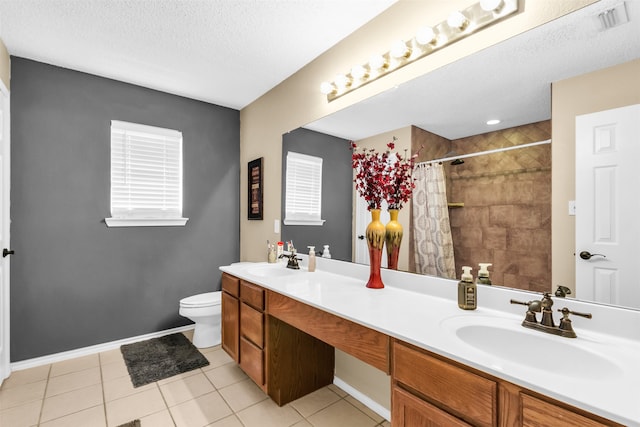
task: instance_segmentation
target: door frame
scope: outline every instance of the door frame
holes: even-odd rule
[[[3,199],[1,204],[2,214],[2,224],[0,224],[1,230],[4,240],[3,244],[5,248],[11,248],[10,243],[10,187],[11,172],[10,167],[11,163],[10,116],[10,92],[1,79],[0,82],[0,94],[3,104],[2,124],[3,140],[2,148],[3,168],[3,175],[0,179],[2,180],[2,193]],[[0,383],[11,374],[10,363],[10,257],[5,257],[0,260],[4,264],[2,270],[2,281],[0,287]]]

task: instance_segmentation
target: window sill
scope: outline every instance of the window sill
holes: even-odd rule
[[[317,226],[321,226],[327,221],[325,220],[300,220],[284,219],[284,221],[283,221],[285,225],[298,225]]]
[[[131,227],[154,226],[184,226],[188,220],[188,218],[105,218],[105,222],[108,227]]]

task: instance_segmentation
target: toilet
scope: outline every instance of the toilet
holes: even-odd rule
[[[195,323],[195,327],[192,342],[198,348],[204,348],[214,346],[220,344],[221,340],[221,291],[198,294],[180,300],[180,305],[179,314],[190,319]]]

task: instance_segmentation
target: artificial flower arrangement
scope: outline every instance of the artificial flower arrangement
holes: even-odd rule
[[[418,155],[408,156],[406,149],[404,156],[394,151],[396,138],[394,136],[392,141],[387,144],[387,150],[381,153],[377,152],[375,149],[359,148],[355,142],[351,141],[352,159],[352,166],[356,171],[355,181],[357,193],[367,201],[368,210],[381,208],[382,200],[386,200],[389,209],[400,209],[410,198],[415,185],[412,173],[415,160]]]

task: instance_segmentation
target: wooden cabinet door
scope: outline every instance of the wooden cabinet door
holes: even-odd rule
[[[237,364],[239,361],[239,343],[240,333],[239,329],[240,323],[239,300],[226,292],[222,292],[221,296],[222,312],[221,328],[222,338],[222,347],[232,358]]]
[[[523,427],[594,427],[613,426],[619,424],[604,424],[571,411],[558,406],[533,397],[523,393],[521,393]]]
[[[425,401],[399,388],[394,386],[392,396],[392,427],[471,427],[471,425],[447,413]]]

